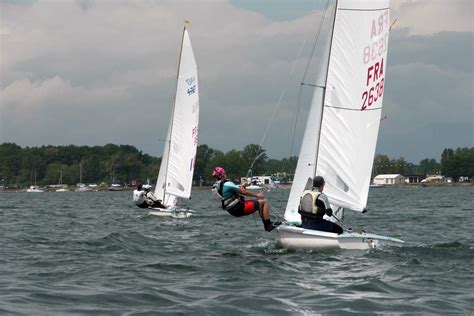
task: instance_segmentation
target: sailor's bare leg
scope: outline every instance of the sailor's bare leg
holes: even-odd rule
[[[269,205],[266,199],[260,199],[258,200],[260,207],[260,215],[262,219],[263,220],[268,220],[270,219],[269,206]]]

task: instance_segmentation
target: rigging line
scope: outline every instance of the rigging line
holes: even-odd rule
[[[295,136],[298,117],[301,105],[302,91],[302,89],[304,85],[309,85],[304,83],[309,67],[314,55],[315,49],[319,41],[320,36],[323,24],[326,19],[326,16],[329,5],[329,0],[327,0],[326,5],[324,16],[321,20],[321,23],[320,23],[318,32],[316,36],[315,40],[310,56],[306,65],[299,91],[298,95],[297,110],[295,116],[293,129],[290,149],[289,156],[290,158],[293,152]]]
[[[393,26],[394,26],[398,19],[398,17],[396,17],[394,21],[392,23],[389,28],[389,30],[390,32]]]
[[[250,167],[249,172],[250,173],[255,163],[260,157],[263,153],[260,152],[260,151],[267,136],[270,128],[275,117],[281,105],[281,102],[284,96],[286,91],[286,86],[282,91],[279,98],[275,108],[272,114],[271,118],[268,123],[265,131],[257,151],[256,156],[253,161]],[[306,42],[306,40],[304,40],[301,46],[297,56],[293,64],[288,81],[289,81],[293,74],[301,54],[304,46]]]
[[[347,227],[340,219],[333,215],[331,216],[338,221],[345,230],[349,231],[351,229],[347,228]]]
[[[326,5],[325,12],[320,24],[319,27],[318,33],[317,33],[313,47],[311,51],[310,57],[308,60],[303,76],[303,82],[305,81],[309,66],[314,56],[314,54],[317,44],[319,41],[320,36],[323,24],[326,19],[326,15],[330,0],[327,0]]]
[[[330,43],[328,55],[328,60],[326,72],[326,78],[324,84],[326,87],[328,81],[329,71],[331,63],[331,53],[334,42],[333,43],[334,37],[334,32],[336,24],[337,14],[338,10],[339,0],[336,0],[335,4],[333,21],[332,22],[332,27]],[[323,89],[323,96],[322,101],[320,121],[318,135],[318,141],[316,151],[316,157],[315,166],[313,171],[314,175],[316,175],[319,158],[319,151],[322,128],[324,113],[324,105],[326,97],[326,89]]]
[[[184,40],[186,32],[186,23],[183,29],[183,30],[183,31],[179,58],[178,65],[175,89],[175,94],[173,98],[173,100],[174,100],[172,109],[170,125],[169,130],[170,140],[168,144],[171,147],[171,141],[173,133],[174,121],[174,116],[176,104],[176,97],[179,81],[179,77],[181,69],[181,64],[183,53],[183,48]],[[165,201],[167,184],[168,184],[168,170],[166,170],[165,171],[163,196],[162,201]],[[167,160],[167,169],[169,168],[169,161],[170,157],[171,149],[172,148],[169,148]],[[161,158],[164,159],[164,157]],[[166,149],[166,144],[165,147]]]
[[[275,217],[283,223],[289,223],[284,219],[284,215],[282,215],[278,214],[274,211],[273,210],[271,216],[274,216]]]

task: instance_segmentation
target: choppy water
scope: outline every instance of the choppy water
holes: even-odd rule
[[[37,193],[0,193],[0,314],[24,315],[89,314],[113,315],[195,314],[218,315],[243,314],[273,315],[352,314],[451,314],[472,315],[474,307],[474,216],[473,212],[474,188],[393,188],[371,190],[369,198],[369,214],[346,213],[346,224],[376,233],[404,239],[407,244],[402,248],[389,248],[364,251],[294,252],[274,248],[274,234],[264,232],[260,221],[257,217],[234,218],[222,211],[208,190],[194,190],[193,199],[182,204],[200,211],[196,216],[183,220],[150,217],[131,203],[131,192]],[[274,210],[281,215],[289,190],[274,190],[266,194]]]

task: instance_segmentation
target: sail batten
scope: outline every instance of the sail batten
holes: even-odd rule
[[[172,115],[168,129],[167,142],[164,149],[163,158],[160,169],[155,190],[155,194],[159,198],[164,197],[164,202],[167,207],[175,206],[178,197],[185,198],[190,198],[196,155],[198,134],[199,112],[199,99],[197,65],[195,59],[188,32],[186,28],[184,28],[181,51],[177,77],[176,93]]]
[[[285,219],[294,222],[300,221],[296,209],[302,192],[301,187],[308,177],[319,175],[324,177],[326,181],[325,192],[333,206],[360,211],[364,210],[366,206],[371,174],[381,115],[387,55],[389,26],[389,0],[338,0],[335,7],[333,30],[331,36],[332,40],[329,48],[328,64],[326,76],[325,89],[322,98],[315,89],[310,111],[318,112],[312,108],[317,107],[321,112],[321,116],[309,115],[300,155],[305,163],[298,162],[292,189],[285,214]],[[304,163],[315,164],[314,171],[304,167]],[[317,119],[321,120],[319,124],[310,121]],[[309,149],[305,146],[312,146],[315,150]],[[315,125],[319,126],[319,131],[315,130]]]

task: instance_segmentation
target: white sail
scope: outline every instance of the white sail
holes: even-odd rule
[[[183,34],[182,46],[177,79],[177,87],[174,105],[161,165],[155,190],[157,197],[164,197],[164,204],[169,207],[176,205],[176,197],[189,198],[191,194],[192,181],[196,156],[199,115],[199,100],[197,66],[188,33],[185,27]]]
[[[299,158],[305,160],[298,164],[292,189],[285,214],[285,219],[294,222],[299,220],[294,211],[307,179],[316,175],[324,176],[326,182],[325,191],[332,205],[360,211],[366,207],[370,178],[377,139],[382,108],[383,90],[386,66],[389,30],[389,0],[338,0],[336,6],[332,38],[329,50],[329,62],[323,102],[318,102],[320,97],[316,87]],[[312,163],[307,161],[312,154],[314,167],[310,169],[306,165]],[[313,114],[314,108],[319,109],[320,115]],[[310,121],[320,119],[320,124]],[[319,124],[320,132],[315,130]]]
[[[308,179],[312,178],[315,174],[317,151],[321,126],[321,107],[324,96],[324,89],[329,57],[329,49],[331,42],[331,37],[333,26],[335,6],[328,8],[321,26],[321,30],[314,55],[318,57],[315,61],[308,65],[309,68],[314,68],[314,74],[306,77],[314,76],[314,78],[303,78],[312,82],[306,87],[314,89],[303,138],[299,155],[298,162],[284,216],[286,221],[298,224],[302,221],[298,211],[298,207],[301,195],[308,183]]]
[[[172,207],[176,205],[177,200],[176,196],[165,193],[165,184],[168,165],[168,161],[167,157],[169,156],[169,142],[171,131],[171,121],[167,133],[166,140],[167,140],[165,144],[161,162],[160,169],[155,189],[155,196],[162,200],[163,205],[168,207]]]
[[[303,139],[296,169],[287,205],[284,216],[286,221],[293,223],[301,223],[301,218],[298,212],[298,207],[302,193],[305,189],[309,178],[312,178],[315,172],[315,159],[317,152],[317,144],[314,143],[318,141],[318,138],[314,136],[319,133],[320,127],[320,118],[321,114],[320,107],[320,103],[322,99],[322,89],[315,89],[315,93],[313,97],[312,105],[310,109]],[[318,104],[314,104],[314,102],[318,102]]]

